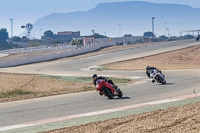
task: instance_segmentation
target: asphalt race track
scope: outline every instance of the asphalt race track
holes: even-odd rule
[[[9,72],[24,73],[41,74],[64,75],[78,75],[91,76],[94,72],[100,75],[109,76],[116,76],[131,77],[135,78],[144,77],[144,82],[140,84],[135,84],[131,85],[121,88],[124,94],[123,98],[109,100],[105,97],[101,96],[95,91],[86,92],[41,98],[5,103],[0,103],[0,127],[2,127],[35,121],[46,119],[59,117],[73,115],[90,112],[131,105],[153,101],[176,97],[196,93],[200,93],[200,76],[200,70],[189,70],[167,71],[163,71],[166,77],[167,85],[160,85],[156,83],[152,83],[148,80],[145,79],[146,76],[144,71],[91,71],[87,70],[92,66],[97,66],[108,63],[130,59],[146,56],[178,49],[195,45],[199,44],[193,40],[188,41],[170,42],[142,47],[100,55],[77,59],[71,60],[63,60],[20,66],[16,67],[4,68],[0,69],[1,72]]]

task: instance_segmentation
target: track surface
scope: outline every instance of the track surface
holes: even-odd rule
[[[96,111],[123,106],[131,105],[136,104],[153,101],[185,95],[194,93],[194,89],[196,93],[200,92],[198,88],[200,84],[199,70],[187,70],[181,71],[163,71],[166,77],[167,83],[166,85],[159,85],[155,83],[153,84],[147,80],[145,84],[132,85],[121,88],[125,96],[121,99],[117,99],[109,100],[107,98],[99,96],[96,91],[87,92],[57,96],[20,101],[8,103],[4,103],[0,104],[0,127],[40,120],[71,115],[79,114],[84,113]],[[144,71],[135,71],[137,72],[129,71],[105,71],[101,72],[87,71],[81,71],[82,68],[87,68],[91,66],[100,65],[113,62],[136,58],[177,49],[194,45],[198,44],[193,41],[184,41],[182,42],[173,42],[154,45],[111,53],[95,56],[72,60],[63,60],[22,66],[9,68],[5,68],[0,70],[2,72],[30,73],[40,74],[44,74],[69,75],[69,74],[76,75],[85,75],[89,76],[95,73],[102,75],[111,75],[128,77],[132,77],[136,76],[141,77],[146,77]]]

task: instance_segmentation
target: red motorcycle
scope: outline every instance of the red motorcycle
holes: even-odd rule
[[[123,95],[122,90],[121,92],[120,88],[115,89],[113,85],[103,80],[100,80],[96,86],[96,90],[99,91],[100,95],[102,95],[106,96],[110,99],[113,99],[114,96],[122,97]]]

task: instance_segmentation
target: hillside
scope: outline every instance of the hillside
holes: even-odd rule
[[[165,34],[165,21],[166,23],[166,27],[170,29],[170,33],[173,35],[178,35],[181,30],[199,29],[198,28],[200,20],[199,13],[200,15],[200,8],[193,8],[189,6],[184,5],[172,4],[158,4],[146,2],[141,2],[133,1],[131,2],[115,2],[100,4],[94,8],[88,11],[82,12],[82,11],[67,13],[53,13],[49,15],[39,19],[34,23],[34,28],[32,34],[34,36],[38,36],[40,29],[44,30],[42,31],[51,30],[55,33],[59,31],[80,31],[81,35],[85,35],[92,34],[91,30],[93,30],[95,25],[95,32],[109,36],[119,36],[119,24],[121,24],[121,35],[124,35],[125,33],[129,33],[133,35],[142,35],[146,31],[151,31],[151,18],[155,16],[155,32],[157,35],[161,35]]]

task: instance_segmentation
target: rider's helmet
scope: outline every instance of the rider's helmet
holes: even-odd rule
[[[151,67],[149,66],[150,65],[146,66],[146,70],[147,70]]]
[[[94,80],[97,76],[97,74],[93,74],[92,79]]]

